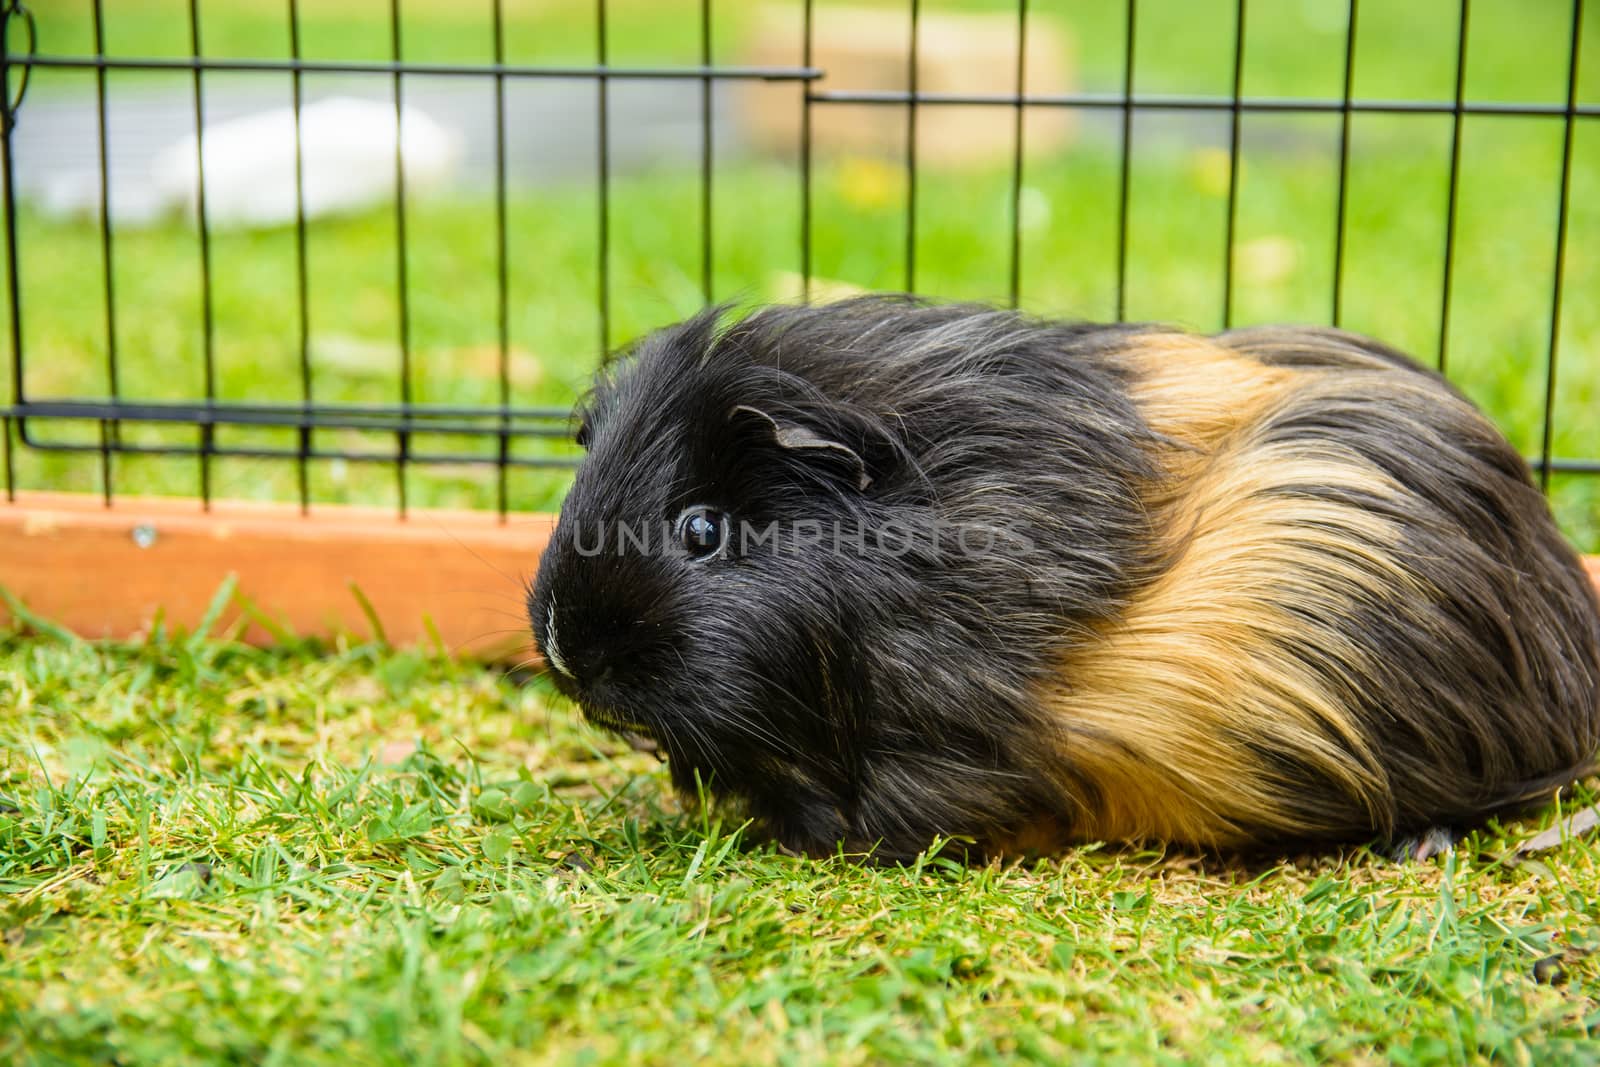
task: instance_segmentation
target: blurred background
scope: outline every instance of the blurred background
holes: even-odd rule
[[[595,68],[802,67],[806,51],[802,2],[375,0],[38,0],[32,7],[39,56],[246,60],[374,62],[370,72],[303,72],[298,143],[287,71],[210,70],[193,70],[34,66],[10,136],[23,356],[10,353],[28,399],[105,398],[301,404],[309,379],[318,403],[565,407],[581,392],[601,352],[713,302],[795,299],[809,265],[812,295],[899,288],[1077,318],[1158,320],[1204,330],[1265,321],[1341,322],[1445,367],[1531,457],[1543,447],[1564,158],[1569,164],[1551,448],[1558,459],[1600,460],[1600,3],[1538,0],[1282,0],[1245,6],[1233,0],[1033,0],[1021,49],[1017,0],[917,3],[918,91],[972,96],[1016,93],[1020,51],[1029,95],[1120,98],[1127,80],[1131,10],[1134,96],[1202,99],[1242,96],[1330,102],[1353,100],[1429,102],[1415,113],[1249,112],[1239,118],[1239,170],[1232,168],[1233,117],[1226,107],[1135,107],[1126,134],[1121,106],[1028,106],[1019,158],[1012,105],[922,105],[908,123],[910,4],[867,1],[813,8],[811,93],[855,96],[811,104],[809,249],[803,247],[802,80],[589,78]],[[194,458],[47,451],[16,446],[18,487],[193,495]],[[500,473],[485,464],[411,467],[403,476],[411,505],[494,507]],[[303,463],[309,501],[393,504],[394,470],[334,458]],[[214,496],[295,500],[295,464],[218,457],[206,473]],[[1600,550],[1600,475],[1555,473],[1550,486],[1562,526],[1588,551]],[[566,77],[509,75],[478,73],[405,73],[399,99],[405,199],[396,210],[396,80],[382,65],[414,63],[573,68]],[[568,472],[521,466],[506,476],[511,509],[554,509]],[[294,429],[219,427],[215,439],[236,447],[296,447]],[[28,423],[32,438],[89,446],[105,440],[97,422]],[[393,448],[394,434],[317,429],[328,449]],[[121,441],[195,443],[193,426],[126,425]],[[1451,114],[1459,76],[1468,103],[1534,105],[1539,114]],[[205,136],[206,228],[196,226],[196,123]],[[1579,47],[1570,151],[1565,113],[1574,40]],[[499,445],[492,436],[449,443],[489,459]],[[561,445],[519,443],[525,457],[561,459]],[[27,32],[12,18],[9,51],[27,52]]]

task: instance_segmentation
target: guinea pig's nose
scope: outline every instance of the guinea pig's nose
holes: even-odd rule
[[[545,614],[540,650],[550,668],[564,678],[575,690],[592,692],[614,680],[614,657],[604,650],[609,642],[596,632],[588,616],[560,609],[552,597]],[[606,627],[612,637],[623,628],[614,622]]]

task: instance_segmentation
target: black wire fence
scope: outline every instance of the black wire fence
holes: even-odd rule
[[[1139,115],[1209,115],[1226,121],[1227,169],[1221,252],[1215,265],[1221,323],[1233,323],[1241,284],[1236,277],[1242,129],[1253,115],[1327,116],[1337,121],[1328,323],[1344,322],[1354,116],[1431,114],[1449,122],[1437,311],[1437,363],[1448,368],[1457,247],[1464,119],[1538,120],[1560,130],[1560,163],[1546,202],[1555,219],[1542,359],[1542,411],[1530,460],[1547,487],[1552,475],[1600,475],[1600,456],[1558,455],[1555,434],[1564,299],[1594,300],[1600,293],[1573,294],[1567,284],[1576,137],[1585,123],[1600,131],[1600,104],[1580,98],[1585,0],[1571,0],[1567,40],[1544,61],[1560,69],[1565,98],[1555,102],[1476,101],[1466,94],[1473,0],[1456,0],[1450,26],[1454,55],[1454,93],[1443,99],[1373,99],[1354,95],[1361,3],[1342,0],[1342,92],[1330,97],[1246,95],[1247,0],[1231,0],[1231,89],[1219,95],[1140,92],[1135,79],[1140,35],[1162,33],[1136,0],[1121,0],[1121,90],[1042,93],[1028,88],[1029,33],[1043,3],[1018,0],[1008,12],[1015,25],[1014,77],[1007,92],[934,91],[920,84],[924,3],[908,0],[903,89],[834,87],[814,60],[815,5],[797,0],[801,46],[793,65],[731,65],[714,62],[712,0],[698,0],[699,62],[693,65],[614,65],[607,31],[621,15],[595,0],[592,64],[543,65],[508,62],[502,0],[483,0],[493,59],[482,63],[423,63],[404,59],[400,1],[389,0],[387,60],[307,59],[300,30],[307,0],[284,0],[290,54],[285,58],[221,58],[206,54],[200,0],[187,0],[188,56],[126,57],[107,53],[101,0],[90,0],[93,50],[85,54],[58,54],[23,3],[7,0],[0,35],[5,240],[11,402],[0,411],[6,496],[18,491],[18,453],[79,453],[98,459],[99,488],[108,504],[119,491],[116,456],[180,457],[193,464],[195,495],[207,507],[216,491],[213,465],[234,457],[292,467],[302,509],[315,502],[309,470],[327,460],[392,468],[399,515],[407,511],[409,474],[416,468],[472,464],[493,471],[495,505],[502,517],[514,508],[510,471],[571,466],[573,456],[549,445],[569,435],[567,408],[513,403],[511,250],[507,244],[509,84],[557,78],[593,87],[595,200],[592,298],[597,352],[614,344],[616,219],[610,194],[618,135],[611,127],[613,94],[625,83],[698,85],[698,286],[706,303],[729,294],[713,292],[718,185],[713,116],[715,90],[730,83],[779,83],[796,87],[798,115],[792,184],[765,193],[795,207],[792,258],[805,296],[816,278],[816,117],[825,109],[890,109],[904,120],[902,285],[915,292],[924,273],[926,218],[919,216],[919,125],[936,109],[984,108],[1010,129],[1006,265],[995,286],[1015,305],[1023,298],[1026,118],[1045,109],[1109,116],[1116,136],[1114,310],[1119,319],[1129,311],[1130,229],[1141,209],[1133,184]],[[338,403],[319,394],[312,340],[305,175],[299,132],[307,79],[328,74],[385,79],[394,116],[393,285],[398,307],[396,390],[388,403]],[[218,385],[212,291],[217,270],[208,220],[205,132],[208,90],[215,76],[268,73],[287,79],[295,118],[295,296],[283,313],[298,357],[295,401],[249,402],[224,396]],[[467,79],[491,88],[496,403],[423,404],[412,387],[422,357],[412,332],[414,294],[440,279],[416,277],[408,250],[407,170],[398,132],[409,89],[419,79]],[[119,334],[116,264],[119,252],[108,139],[108,74],[147,70],[187,79],[192,102],[198,173],[196,248],[199,261],[200,395],[156,401],[130,396],[122,387],[130,361],[153,358]],[[25,250],[17,189],[18,127],[29,121],[28,83],[47,71],[77,71],[94,80],[100,276],[82,281],[101,290],[105,395],[57,395],[34,386],[29,367],[50,356],[30,349],[25,324],[33,310],[19,278]],[[140,425],[180,429],[189,439],[141,437]],[[236,440],[228,430],[273,429],[281,438]],[[369,444],[354,448],[346,431],[359,432]],[[69,424],[90,435],[56,432]]]

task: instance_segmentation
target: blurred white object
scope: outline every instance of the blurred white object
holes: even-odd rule
[[[49,215],[94,220],[99,218],[101,187],[98,173],[91,169],[75,168],[51,174],[49,182],[38,186],[35,194],[42,209]],[[146,179],[136,182],[113,180],[110,211],[118,223],[135,225],[152,223],[160,218],[169,208]]]
[[[333,97],[302,107],[300,129],[305,215],[311,217],[347,211],[392,199],[395,193],[396,122],[393,106],[357,98]],[[297,209],[295,120],[292,108],[282,108],[204,126],[204,168],[207,221],[210,226],[269,227],[294,221]],[[461,138],[412,106],[401,108],[400,140],[407,194],[437,186],[452,176],[462,157]],[[196,217],[199,198],[196,139],[192,133],[160,151],[151,163],[152,183],[161,202]]]

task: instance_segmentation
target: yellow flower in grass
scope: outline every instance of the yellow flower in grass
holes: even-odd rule
[[[900,202],[905,196],[905,179],[903,166],[881,159],[863,156],[851,156],[841,161],[836,169],[837,182],[841,197],[851,207],[867,210],[881,209]]]

